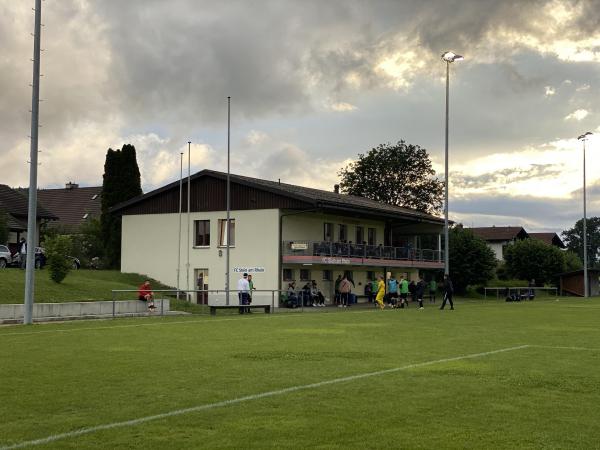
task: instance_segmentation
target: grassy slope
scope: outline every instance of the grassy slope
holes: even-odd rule
[[[101,271],[85,270],[71,271],[62,283],[57,284],[50,280],[49,271],[45,270],[36,270],[35,275],[36,288],[35,293],[35,302],[89,301],[96,300],[111,300],[111,289],[136,289],[146,279],[143,275],[122,273],[118,271]],[[25,276],[25,271],[11,268],[0,270],[0,304],[23,303]],[[162,288],[160,284],[155,281],[151,285],[156,289]],[[134,298],[135,294],[130,294],[129,298]]]
[[[497,302],[460,302],[456,311],[438,311],[427,305],[425,310],[345,311],[330,309],[328,313],[219,318],[201,317],[103,321],[0,328],[0,358],[3,390],[0,412],[0,446],[85,427],[140,417],[262,392],[421,362],[527,344],[600,348],[600,300],[567,300],[508,304]],[[41,448],[312,448],[598,448],[600,428],[597,415],[600,392],[600,351],[531,348],[473,359],[447,362],[248,402],[58,441]]]

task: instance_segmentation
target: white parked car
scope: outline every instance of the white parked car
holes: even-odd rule
[[[12,264],[12,258],[11,253],[8,247],[4,245],[0,245],[0,269],[3,268],[7,267],[8,265]]]

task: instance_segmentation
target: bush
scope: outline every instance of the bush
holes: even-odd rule
[[[66,256],[71,253],[72,245],[70,236],[64,235],[58,235],[46,239],[45,248],[50,274],[50,278],[57,283],[61,283],[67,275],[70,270],[72,263]]]

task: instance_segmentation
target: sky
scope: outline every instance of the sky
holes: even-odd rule
[[[204,169],[227,171],[227,97],[231,96],[231,172],[329,190],[339,181],[339,170],[379,144],[403,140],[427,149],[439,178],[444,176],[445,64],[439,56],[448,49],[466,57],[450,65],[449,218],[469,226],[524,226],[527,231],[562,231],[582,217],[583,145],[576,137],[589,130],[594,133],[586,143],[588,216],[600,215],[600,0],[254,0],[167,0],[45,0],[42,7],[42,64],[38,186],[59,187],[70,181],[86,186],[101,185],[105,152],[129,142],[136,147],[144,192],[178,179],[183,151],[185,172],[190,140],[192,172]],[[0,0],[0,183],[17,187],[29,184],[29,149],[34,11],[34,0]]]

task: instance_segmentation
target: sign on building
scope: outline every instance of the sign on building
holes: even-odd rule
[[[265,268],[260,266],[242,266],[238,267],[234,267],[233,270],[234,273],[246,273],[250,274],[259,273],[265,273]]]

